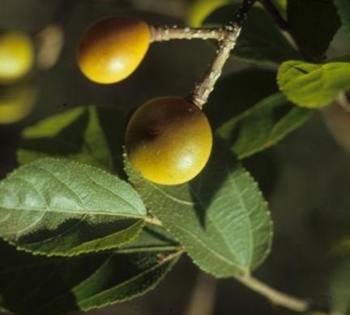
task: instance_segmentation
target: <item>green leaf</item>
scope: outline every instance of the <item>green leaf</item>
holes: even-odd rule
[[[99,122],[96,109],[92,107],[85,108],[81,107],[45,119],[36,124],[25,129],[22,133],[22,138],[20,144],[20,148],[17,153],[20,164],[24,164],[45,157],[66,157],[74,160],[101,167],[111,171],[112,167],[112,159],[110,151]]]
[[[20,315],[54,315],[65,314],[75,311],[84,311],[130,300],[146,293],[155,287],[170,270],[179,258],[180,253],[164,252],[137,254],[126,254],[107,253],[81,256],[73,258],[45,258],[38,256],[32,256],[21,252],[17,252],[10,248],[2,248],[1,255],[2,259],[0,263],[0,293],[3,297],[4,307]]]
[[[340,26],[340,22],[333,0],[289,0],[287,6],[288,26],[301,51],[305,57],[311,60],[319,61],[323,59],[325,53],[329,45]]]
[[[281,93],[276,93],[264,99],[251,108],[239,115],[233,118],[220,127],[217,132],[219,136],[226,140],[230,145],[235,153],[240,159],[245,158],[270,147],[280,141],[291,132],[307,121],[312,116],[312,111],[290,105],[285,96]]]
[[[247,20],[238,39],[237,45],[233,51],[234,56],[247,61],[258,63],[278,64],[289,59],[296,59],[300,58],[300,55],[293,47],[280,31],[271,17],[266,11],[259,7],[254,7],[250,12]],[[229,5],[221,8],[216,11],[206,20],[207,24],[222,25],[228,23],[232,18],[232,12],[234,12],[238,5]]]
[[[266,257],[270,249],[272,230],[272,226],[266,203],[254,180],[245,169],[234,160],[224,148],[217,144],[210,161],[205,170],[193,181],[187,184],[176,186],[163,186],[154,184],[140,177],[127,162],[126,167],[129,178],[139,192],[148,207],[159,219],[172,236],[180,242],[193,260],[201,269],[218,277],[229,277],[242,274],[248,274],[260,264]]]
[[[342,62],[337,62],[322,64],[317,64],[307,63],[300,61],[289,61],[282,64],[279,69],[278,76],[278,84],[280,89],[287,97],[290,101],[302,107],[315,108],[326,106],[330,104],[340,93],[350,88],[350,63]]]
[[[164,228],[152,225],[146,225],[140,234],[137,239],[124,245],[117,249],[117,253],[138,253],[143,252],[170,251],[174,251],[178,249],[179,245]]]
[[[347,0],[336,0],[334,1],[338,11],[338,13],[341,19],[342,24],[344,28],[345,32],[348,36],[349,42],[350,40],[350,2]]]
[[[21,167],[0,183],[0,236],[4,239],[22,249],[36,253],[48,255],[73,255],[115,248],[132,240],[136,237],[142,228],[146,210],[142,201],[130,185],[120,179],[92,166],[66,160],[48,159],[37,160]]]
[[[272,2],[278,10],[284,19],[288,18],[287,17],[287,0],[272,0]]]

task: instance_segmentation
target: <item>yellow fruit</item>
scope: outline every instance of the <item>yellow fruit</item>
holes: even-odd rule
[[[148,25],[143,21],[139,19],[130,17],[111,17],[98,22],[88,29],[83,36],[79,46],[77,59],[80,69],[85,76],[96,83],[103,84],[109,84],[118,82],[126,78],[135,71],[143,59],[149,47],[151,40],[151,31]]]
[[[16,31],[4,31],[0,33],[0,83],[11,83],[22,78],[29,72],[33,65],[34,61],[34,48],[31,40],[29,36],[22,32]]]
[[[37,93],[36,89],[32,86],[26,85],[22,85],[18,86],[8,86],[0,88],[0,124],[8,124],[15,123],[23,119],[30,114],[34,106],[36,99]]]
[[[212,146],[212,131],[206,116],[198,107],[180,97],[163,97],[150,100],[137,109],[131,118],[127,126],[125,143],[127,153],[129,160],[135,169],[141,173],[148,180],[159,184],[168,185],[175,185],[187,182],[199,174],[206,164],[209,158]]]

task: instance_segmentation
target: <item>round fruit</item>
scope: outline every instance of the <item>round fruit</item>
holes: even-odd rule
[[[0,33],[0,83],[10,83],[19,79],[26,75],[30,70],[33,64],[34,60],[34,48],[31,40],[29,36],[22,32],[16,31],[4,31]]]
[[[28,85],[20,85],[18,86],[8,86],[0,88],[0,124],[8,124],[15,123],[23,119],[30,114],[34,106],[36,99],[37,92],[35,87]]]
[[[130,75],[139,65],[143,59],[149,47],[151,39],[151,31],[148,25],[140,19],[128,17],[111,17],[98,22],[88,29],[81,41],[78,51],[78,64],[81,70],[86,77],[95,82],[101,84],[108,84],[115,83],[124,79]]]
[[[182,98],[178,97],[163,97],[150,100],[135,111],[128,124],[126,132],[126,150],[130,161],[134,168],[142,174],[144,178],[156,183],[166,185],[177,185],[188,181],[195,177],[205,166],[209,158],[212,146],[212,131],[206,116],[198,107]]]

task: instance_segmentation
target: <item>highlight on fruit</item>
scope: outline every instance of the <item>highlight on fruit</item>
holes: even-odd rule
[[[148,50],[151,40],[151,30],[147,23],[140,19],[135,17],[109,17],[99,21],[90,27],[82,37],[78,48],[77,57],[78,65],[82,73],[89,79],[94,82],[101,84],[112,84],[124,80],[134,72],[142,61]]]

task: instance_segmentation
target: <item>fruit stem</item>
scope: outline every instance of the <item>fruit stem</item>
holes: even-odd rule
[[[250,9],[257,0],[243,0],[242,4],[235,12],[233,20],[226,25],[221,31],[223,35],[223,39],[219,43],[217,53],[212,63],[200,83],[196,84],[195,88],[190,94],[188,98],[195,105],[202,109],[206,103],[218,79],[221,75],[223,68],[233,49],[236,45],[238,37],[241,31],[242,25],[245,20]]]
[[[206,40],[210,39],[222,41],[224,39],[225,31],[221,28],[191,28],[187,27],[183,28],[177,26],[176,24],[172,26],[163,26],[159,27],[151,26],[152,38],[152,42],[159,42],[168,41],[176,39],[187,39],[185,40],[198,39]]]

